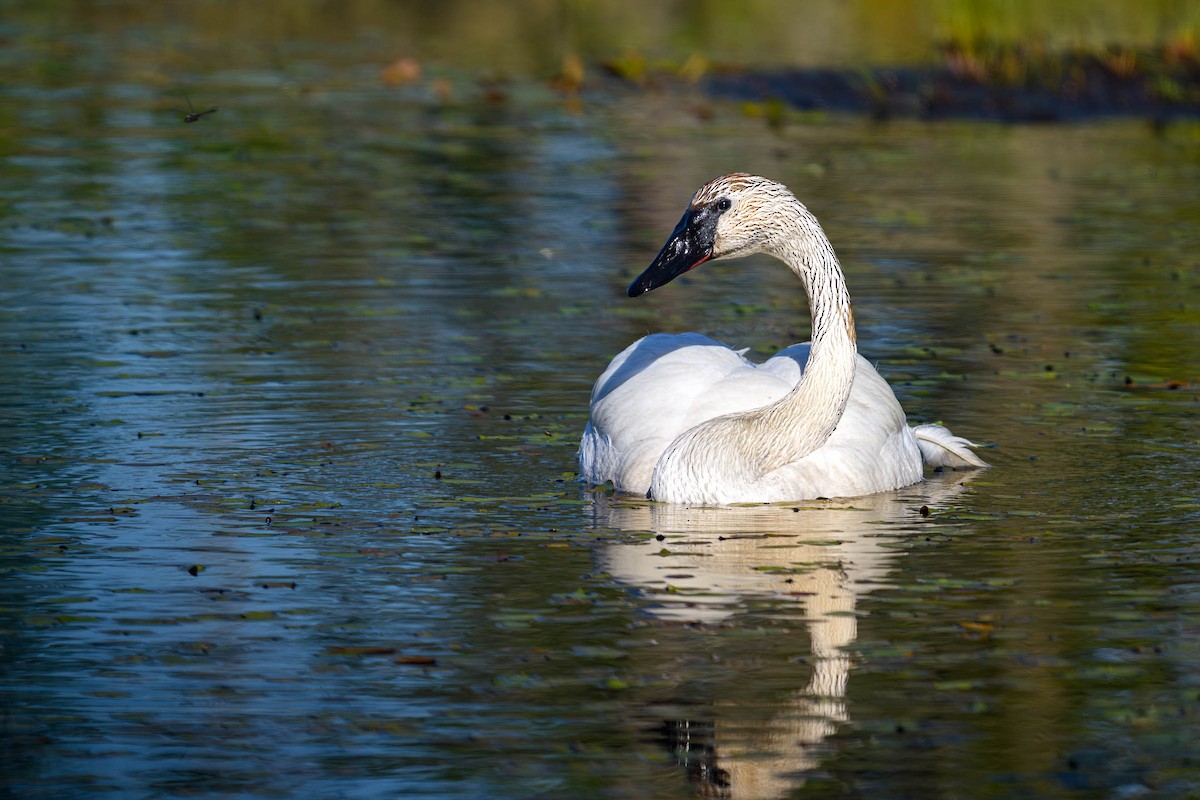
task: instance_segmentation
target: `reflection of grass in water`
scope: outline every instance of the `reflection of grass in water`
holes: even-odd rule
[[[572,90],[591,78],[590,63],[606,60],[612,69],[638,82],[647,81],[665,63],[689,82],[720,62],[767,63],[907,62],[933,53],[936,41],[997,41],[1010,43],[1044,40],[1050,48],[1103,46],[1113,41],[1138,45],[1194,34],[1198,21],[1193,5],[1167,1],[1109,0],[1011,1],[939,0],[899,3],[888,0],[824,1],[799,5],[789,0],[759,0],[754,3],[685,4],[673,14],[635,0],[610,0],[598,3],[549,3],[533,0],[401,5],[387,0],[358,0],[351,15],[323,5],[266,0],[249,7],[222,2],[182,5],[166,24],[154,4],[110,4],[88,17],[86,25],[108,41],[132,31],[155,31],[156,47],[113,47],[125,69],[168,86],[174,75],[207,58],[224,68],[264,67],[292,73],[300,84],[311,74],[288,50],[313,44],[323,55],[349,53],[379,65],[372,77],[393,88],[419,88],[444,97],[455,96],[440,65],[479,70],[494,84],[505,76],[556,76],[560,87]],[[92,67],[62,34],[84,24],[57,13],[54,4],[18,3],[10,16],[15,24],[37,32],[20,43],[36,57],[13,61],[27,78],[67,86]],[[254,42],[257,46],[229,47],[229,41]],[[393,30],[394,36],[366,34]]]

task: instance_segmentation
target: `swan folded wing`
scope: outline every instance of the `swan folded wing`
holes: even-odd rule
[[[698,424],[718,416],[756,408],[778,399],[793,386],[774,370],[762,370],[725,345],[698,334],[665,335],[657,334],[640,339],[616,357],[598,380],[593,391],[591,417],[580,448],[580,461],[584,479],[595,484],[610,480],[622,491],[645,493],[657,459],[678,436]]]
[[[724,345],[700,334],[687,333],[683,334],[651,334],[635,341],[614,357],[594,385],[591,398],[593,412],[599,403],[634,379],[646,380],[645,372],[662,369],[664,365],[686,363],[687,356],[680,353],[694,348],[715,348],[711,364],[719,366],[717,358],[724,356],[732,364],[736,364],[741,357]],[[672,357],[662,363],[667,356]],[[729,351],[722,354],[716,351]]]

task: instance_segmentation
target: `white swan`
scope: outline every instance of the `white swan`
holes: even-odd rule
[[[759,366],[730,348],[699,334],[645,336],[617,355],[597,381],[592,393],[590,417],[579,450],[582,479],[594,484],[612,481],[616,489],[671,503],[718,504],[859,496],[902,487],[923,479],[923,466],[987,467],[969,448],[973,444],[937,425],[907,426],[905,414],[887,383],[857,351],[851,303],[836,254],[814,216],[781,184],[758,176],[736,173],[716,178],[700,188],[657,258],[628,288],[629,297],[638,296],[707,261],[765,252],[785,262],[801,280],[808,295],[812,321],[812,342],[786,348]]]

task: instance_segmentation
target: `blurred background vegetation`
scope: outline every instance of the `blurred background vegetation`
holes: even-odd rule
[[[556,76],[570,58],[589,64],[625,58],[656,64],[733,64],[751,66],[892,66],[937,63],[947,49],[1020,45],[1044,50],[1097,49],[1113,45],[1193,51],[1200,22],[1200,4],[1194,0],[979,0],[806,0],[686,1],[608,0],[445,0],[435,3],[406,0],[286,0],[167,2],[68,0],[17,0],[0,8],[0,33],[7,50],[28,53],[34,44],[43,54],[35,63],[5,63],[6,69],[66,79],[70,75],[74,33],[99,32],[112,38],[111,66],[153,72],[179,70],[198,59],[217,60],[225,68],[247,68],[295,58],[298,43],[353,48],[365,58],[385,62],[406,56],[419,64],[511,78]]]

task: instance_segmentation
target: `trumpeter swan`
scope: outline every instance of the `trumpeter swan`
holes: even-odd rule
[[[581,476],[594,485],[610,480],[618,490],[673,503],[718,504],[861,496],[920,482],[924,466],[987,467],[969,448],[973,444],[938,425],[910,426],[890,386],[856,350],[855,326],[847,287],[834,249],[815,218],[783,184],[738,172],[717,178],[699,188],[672,234],[652,263],[628,288],[629,297],[639,296],[710,260],[767,253],[783,261],[799,277],[807,293],[812,321],[812,342],[788,347],[758,366],[736,351],[700,334],[653,334],[638,340],[616,356],[594,385],[589,419],[579,449]]]

